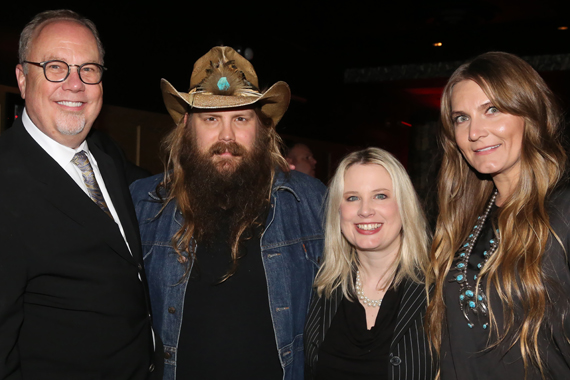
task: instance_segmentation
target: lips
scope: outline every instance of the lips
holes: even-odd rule
[[[364,230],[372,230],[377,228],[383,225],[380,223],[372,223],[370,224],[357,224],[357,227]]]
[[[498,144],[496,145],[487,147],[476,150],[474,151],[477,153],[481,153],[489,151],[493,149],[499,148],[498,147],[502,144]]]
[[[370,234],[374,234],[378,232],[382,228],[383,224],[384,223],[361,223],[359,224],[355,224],[357,232],[361,234],[369,235]]]
[[[81,102],[65,101],[58,101],[57,104],[62,105],[68,107],[76,107],[74,108],[80,107],[85,103]]]

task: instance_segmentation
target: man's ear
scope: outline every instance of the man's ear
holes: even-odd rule
[[[26,76],[24,72],[24,68],[23,68],[22,64],[18,64],[15,71],[17,79],[18,85],[22,99],[25,99],[26,83]]]
[[[291,170],[295,170],[296,167],[295,166],[292,159],[288,157],[285,158],[287,162],[289,165],[289,169]]]
[[[185,127],[187,124],[187,122],[189,115],[188,113],[185,113],[183,120],[184,124]]]

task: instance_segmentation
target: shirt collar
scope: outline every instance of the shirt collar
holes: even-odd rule
[[[25,108],[24,109],[22,119],[24,127],[31,136],[62,168],[66,166],[77,152],[84,151],[89,155],[89,150],[87,142],[83,141],[79,147],[75,149],[70,148],[59,143],[48,136],[39,129],[35,125],[29,117]]]

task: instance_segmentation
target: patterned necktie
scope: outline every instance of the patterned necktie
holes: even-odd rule
[[[81,170],[82,176],[90,197],[107,215],[113,219],[113,217],[107,205],[96,179],[91,165],[85,151],[80,152],[76,153],[71,161]]]

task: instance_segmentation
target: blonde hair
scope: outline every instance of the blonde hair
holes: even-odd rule
[[[394,283],[395,287],[405,278],[421,284],[427,266],[429,237],[426,221],[414,188],[406,171],[399,161],[388,152],[378,148],[368,148],[350,154],[341,161],[330,183],[326,209],[325,241],[322,265],[316,277],[314,285],[319,295],[324,294],[328,299],[334,290],[340,286],[345,296],[350,299],[354,299],[354,275],[358,262],[358,258],[352,246],[341,233],[339,209],[343,198],[345,173],[352,165],[379,165],[386,169],[392,180],[394,192],[402,222],[401,243],[399,254],[393,264],[392,270],[397,271]]]
[[[426,315],[427,331],[434,349],[439,353],[442,333],[442,325],[445,320],[444,285],[454,257],[476,218],[481,214],[494,188],[491,176],[478,174],[463,158],[456,144],[451,102],[453,87],[464,79],[476,82],[495,107],[504,113],[522,117],[525,121],[520,161],[520,176],[518,185],[500,208],[498,222],[501,245],[478,276],[478,283],[485,275],[487,289],[493,284],[501,300],[505,316],[504,332],[500,333],[493,314],[493,305],[489,305],[490,322],[499,339],[490,346],[500,345],[509,337],[507,344],[510,348],[519,340],[525,369],[532,363],[544,374],[543,362],[538,347],[539,333],[549,301],[542,264],[542,259],[551,228],[545,205],[547,199],[563,175],[566,163],[566,155],[561,144],[561,114],[553,95],[539,74],[526,62],[512,54],[490,51],[459,67],[450,78],[444,90],[441,105],[441,129],[440,140],[444,153],[439,176],[439,215],[431,251],[431,261],[426,284],[435,283],[435,290]],[[521,306],[520,327],[515,322],[515,299]]]

